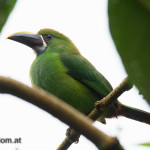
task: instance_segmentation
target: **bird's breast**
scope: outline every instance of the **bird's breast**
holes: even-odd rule
[[[54,53],[50,53],[52,54],[43,55],[39,56],[33,63],[31,67],[30,73],[32,84],[41,88],[53,94],[61,99],[65,101],[79,110],[85,113],[87,113],[91,111],[94,107],[94,102],[98,100],[98,98],[84,85],[70,76],[69,74],[68,76],[67,70],[61,61],[59,55]]]

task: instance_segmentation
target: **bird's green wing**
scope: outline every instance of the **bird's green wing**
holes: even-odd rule
[[[107,95],[112,91],[112,87],[105,77],[99,72],[96,69],[87,59],[80,55],[76,55],[65,54],[61,55],[60,56],[61,60],[64,65],[65,66],[67,70],[69,75],[70,75],[77,80],[81,82],[89,88],[93,90],[95,92],[99,94],[103,97]]]

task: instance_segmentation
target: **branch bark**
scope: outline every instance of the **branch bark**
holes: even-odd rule
[[[107,150],[115,149],[116,150],[120,150],[124,149],[122,147],[116,138],[112,137],[109,136],[104,133],[96,128],[92,125],[93,121],[82,114],[72,107],[60,100],[56,97],[50,94],[49,94],[42,90],[38,88],[31,88],[19,82],[9,78],[4,77],[0,77],[0,92],[2,93],[6,93],[11,94],[18,97],[43,109],[59,119],[65,123],[72,127],[80,133],[81,133],[95,144],[98,148],[98,149]]]

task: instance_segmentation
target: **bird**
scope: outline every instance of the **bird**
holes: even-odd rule
[[[88,115],[95,107],[95,102],[101,99],[109,94],[113,89],[111,85],[107,79],[83,56],[82,56],[80,52],[73,42],[69,38],[63,34],[55,30],[46,28],[39,30],[36,34],[28,32],[18,32],[10,35],[6,38],[26,45],[34,50],[36,54],[36,57],[31,66],[30,71],[30,76],[33,87],[39,87],[48,92],[51,93],[67,103],[75,108],[79,111],[86,115]],[[122,104],[119,100],[116,100],[115,104],[110,108],[106,115],[106,118],[110,118],[118,116],[122,116],[138,121],[150,124],[150,113],[145,111]]]

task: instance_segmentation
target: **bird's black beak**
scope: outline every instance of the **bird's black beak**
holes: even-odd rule
[[[47,46],[47,45],[44,41],[41,35],[39,34],[34,34],[28,33],[18,32],[20,33],[15,33],[7,37],[7,39],[9,39],[19,42],[28,46],[35,50],[38,55],[42,53],[42,52],[46,50]]]

